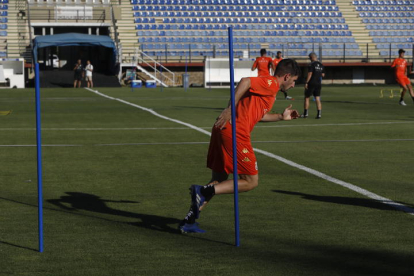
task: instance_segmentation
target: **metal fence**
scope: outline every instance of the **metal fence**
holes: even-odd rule
[[[331,60],[339,62],[390,62],[398,56],[398,49],[405,49],[405,59],[412,61],[414,54],[414,43],[397,44],[393,43],[369,44],[361,45],[342,43],[344,44],[320,43],[303,44],[297,43],[277,44],[278,47],[266,47],[262,44],[234,44],[234,56],[237,58],[254,58],[260,55],[260,48],[267,48],[268,56],[275,57],[277,52],[280,50],[285,58],[306,59],[311,52],[315,52],[319,57],[319,59]],[[157,43],[151,44],[140,44],[140,50],[160,62],[167,62],[171,61],[180,62],[191,62],[203,60],[206,57],[228,57],[229,53],[226,48],[228,44],[179,44],[175,45],[166,43]]]

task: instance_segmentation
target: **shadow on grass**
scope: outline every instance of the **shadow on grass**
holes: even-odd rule
[[[257,259],[268,263],[274,265],[276,260],[280,263],[288,263],[294,267],[302,267],[303,275],[383,275],[404,276],[413,275],[414,268],[413,255],[411,252],[404,252],[404,250],[392,249],[387,250],[382,246],[377,247],[373,245],[370,247],[359,246],[354,244],[348,244],[339,242],[323,244],[313,243],[309,241],[302,241],[298,242],[278,240],[278,244],[274,246],[260,247],[260,250],[255,249],[250,255],[250,259]],[[284,248],[290,248],[286,251],[278,251],[278,246]],[[269,243],[268,237],[262,243]]]
[[[393,211],[397,211],[397,209],[390,205],[383,203],[379,201],[367,198],[352,198],[348,197],[328,196],[321,196],[308,194],[297,192],[286,191],[280,190],[273,190],[273,192],[291,195],[300,196],[304,199],[322,202],[329,203],[339,204],[371,208],[381,210]],[[414,206],[401,202],[397,202],[407,206],[407,211],[413,211]]]
[[[83,210],[84,211],[100,213],[109,215],[113,215],[137,219],[140,221],[136,222],[127,222],[127,224],[153,230],[161,231],[181,235],[181,233],[178,229],[178,225],[181,221],[181,220],[174,218],[145,214],[134,213],[115,209],[107,206],[107,203],[140,203],[133,201],[123,201],[125,200],[118,201],[101,199],[100,197],[92,194],[77,192],[66,192],[67,195],[59,197],[61,199],[55,199],[47,200],[48,202],[57,206],[67,211]],[[197,235],[195,236],[186,236],[205,241],[214,242],[224,244],[230,244],[225,242],[217,241],[204,238]],[[64,203],[69,205],[72,207],[67,207]]]
[[[15,244],[9,242],[3,241],[0,240],[0,244],[3,244],[19,248],[28,250],[38,252],[38,250],[33,248],[28,247]]]
[[[139,222],[129,223],[128,224],[154,230],[163,231],[173,233],[179,233],[178,229],[170,227],[171,224],[179,225],[180,219],[165,217],[154,215],[142,214],[119,210],[110,207],[105,203],[138,203],[140,202],[120,200],[120,201],[102,199],[101,197],[92,194],[77,192],[66,192],[67,195],[62,196],[58,199],[51,199],[46,201],[52,204],[59,207],[64,210],[69,211],[85,211],[130,218],[139,219]],[[64,204],[71,205],[68,207]]]
[[[198,234],[182,235],[178,228],[178,224],[182,221],[175,218],[158,216],[156,215],[142,214],[124,211],[108,207],[106,203],[140,203],[135,201],[128,201],[122,200],[118,201],[101,199],[100,197],[92,194],[77,192],[66,192],[67,195],[62,196],[58,199],[51,199],[46,201],[60,208],[59,209],[44,207],[44,210],[54,211],[84,217],[102,220],[110,222],[121,223],[153,230],[175,234],[198,240],[228,245],[232,245],[231,243],[205,238]],[[75,211],[85,211],[137,219],[140,221],[134,222],[125,222],[103,217],[77,212]],[[6,198],[0,197],[0,200],[5,200],[11,202],[28,206],[38,208],[37,204],[32,204]],[[1,243],[25,249],[38,251],[37,250],[23,246],[17,245],[0,240]]]

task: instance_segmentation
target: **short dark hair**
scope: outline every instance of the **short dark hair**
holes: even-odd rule
[[[260,52],[261,55],[263,55],[267,53],[266,49],[261,49]]]
[[[311,58],[315,57],[316,58],[317,57],[316,53],[313,52],[309,54],[309,58]]]
[[[300,76],[301,74],[301,70],[299,66],[295,60],[291,59],[282,59],[278,64],[274,75],[277,76],[283,76],[287,74],[291,74],[293,76]]]
[[[278,53],[282,54],[282,52],[281,51],[277,51],[277,54],[280,54]]]
[[[401,54],[401,53],[405,53],[405,50],[401,49],[399,49],[398,53]]]

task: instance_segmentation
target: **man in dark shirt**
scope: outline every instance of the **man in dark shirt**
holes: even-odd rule
[[[81,60],[79,59],[74,68],[74,88],[78,87],[79,88],[80,88],[82,79],[83,78],[84,70],[84,69],[81,63]]]
[[[308,68],[308,74],[305,86],[305,95],[304,108],[304,112],[301,117],[306,118],[308,117],[309,99],[312,94],[315,98],[317,107],[317,115],[316,119],[321,119],[321,111],[322,107],[320,99],[321,87],[322,78],[325,76],[325,72],[324,67],[317,59],[317,55],[314,53],[310,53],[309,56],[311,63]]]

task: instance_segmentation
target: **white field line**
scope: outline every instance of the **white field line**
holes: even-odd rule
[[[90,89],[88,88],[84,88],[96,94],[109,99],[121,102],[128,105],[138,108],[144,111],[146,111],[160,118],[186,126],[190,128],[210,136],[210,132],[190,124],[164,116],[156,112],[151,109],[140,106],[136,104],[131,103],[118,98],[111,97],[107,95],[101,93],[95,90]]]
[[[117,131],[124,130],[128,131],[143,130],[192,130],[188,127],[162,127],[132,128],[127,128],[42,128],[42,131]],[[374,123],[350,123],[328,124],[319,124],[297,125],[258,125],[254,128],[278,128],[307,127],[313,127],[336,126],[349,126],[372,125],[379,125],[402,124],[414,124],[414,122],[378,122]],[[35,131],[37,128],[0,128],[0,131]],[[205,129],[210,129],[213,127],[200,127],[198,128]]]
[[[343,181],[327,175],[318,171],[312,169],[289,160],[282,157],[260,149],[254,148],[254,152],[255,151],[269,157],[301,170],[305,171],[313,175],[341,186],[356,192],[370,198],[391,206],[396,209],[406,212],[414,216],[414,209],[399,203],[395,202],[390,199],[383,197],[364,189],[347,182]],[[150,109],[131,103],[125,101],[121,99],[111,97],[91,89],[84,88],[96,94],[106,98],[124,103],[128,105],[133,106],[145,111],[149,112],[154,115],[163,119],[187,126],[191,128],[207,135],[211,136],[211,134],[203,129],[187,123],[174,119],[161,115],[154,111]]]

